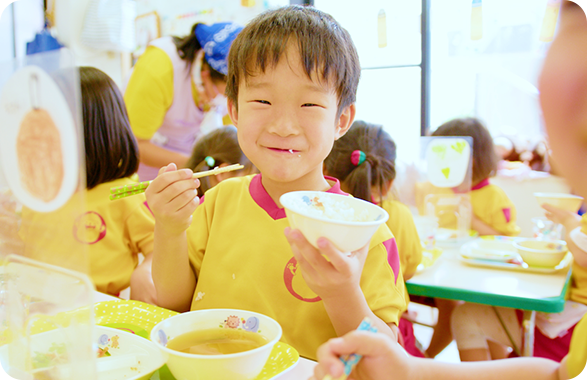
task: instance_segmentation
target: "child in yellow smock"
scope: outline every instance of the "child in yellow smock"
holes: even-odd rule
[[[389,216],[387,223],[395,238],[399,252],[402,273],[405,281],[412,277],[422,259],[422,247],[411,212],[408,207],[400,202],[387,197],[396,175],[395,163],[396,155],[396,145],[392,138],[381,126],[361,121],[355,121],[347,133],[335,142],[332,150],[324,162],[325,174],[333,176],[341,181],[341,189],[356,197],[378,204],[388,212]],[[411,322],[402,317],[399,324],[402,339],[400,341],[409,353],[415,356],[424,356],[417,346]],[[406,291],[405,298],[409,301],[409,297]]]
[[[496,174],[498,159],[494,149],[493,140],[487,128],[476,118],[459,118],[446,122],[433,132],[431,136],[469,136],[473,138],[472,184],[470,194],[470,198],[473,214],[470,227],[481,235],[497,235],[516,236],[521,232],[516,223],[516,211],[515,207],[504,191],[495,184],[491,184],[489,178]]]
[[[151,303],[156,303],[155,289],[150,273],[153,244],[154,219],[143,194],[114,201],[109,200],[110,187],[117,187],[136,182],[136,178],[131,178],[138,170],[138,148],[130,127],[122,95],[117,86],[104,72],[92,67],[79,68],[83,119],[86,173],[86,190],[75,194],[64,206],[52,212],[42,213],[23,207],[21,227],[19,233],[25,243],[24,254],[29,257],[53,264],[88,273],[98,291],[116,296],[122,290],[131,285],[131,298]],[[138,266],[138,253],[145,255],[145,260]]]
[[[236,38],[230,49],[227,88],[229,114],[238,132],[239,143],[244,153],[260,171],[258,175],[226,179],[208,191],[200,205],[196,190],[200,182],[191,178],[191,170],[176,170],[175,164],[164,167],[145,193],[156,218],[153,274],[160,306],[180,311],[223,307],[253,310],[275,318],[283,328],[283,340],[297,349],[303,357],[315,358],[316,348],[328,339],[355,329],[364,317],[370,317],[380,332],[397,339],[397,325],[401,311],[405,309],[404,288],[397,249],[393,236],[386,225],[381,226],[367,245],[349,256],[339,251],[325,238],[318,239],[319,249],[314,248],[299,231],[291,229],[279,200],[282,194],[296,190],[311,190],[341,193],[339,181],[323,175],[323,163],[335,141],[346,133],[355,116],[355,98],[360,72],[358,56],[349,34],[331,16],[312,7],[290,6],[267,11],[252,20]]]

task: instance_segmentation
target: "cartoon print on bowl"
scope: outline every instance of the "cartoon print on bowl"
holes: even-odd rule
[[[224,322],[224,327],[227,328],[237,329],[240,325],[240,318],[237,316],[229,316]]]
[[[259,328],[259,320],[256,316],[252,316],[247,319],[247,320],[243,325],[243,329],[247,331],[253,332],[257,332]]]
[[[158,333],[159,343],[163,345],[164,346],[166,346],[168,342],[168,338],[166,334],[163,330],[159,330]]]
[[[119,336],[115,335],[109,338],[107,334],[102,334],[98,339],[97,358],[107,357],[112,355],[111,353],[111,349],[119,349]],[[105,347],[99,347],[103,345]]]
[[[254,316],[249,317],[247,320],[234,315],[230,315],[222,322],[219,324],[219,328],[244,330],[247,331],[260,333],[262,331],[258,328],[260,327],[260,322],[258,318]]]

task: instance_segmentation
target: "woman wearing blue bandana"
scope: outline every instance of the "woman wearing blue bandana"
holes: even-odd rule
[[[138,141],[140,156],[139,176],[141,181],[154,179],[161,167],[173,162],[180,167],[185,166],[197,137],[211,129],[205,119],[211,116],[216,124],[230,124],[230,120],[227,116],[226,101],[224,90],[226,82],[228,52],[232,41],[243,28],[233,23],[218,23],[210,25],[199,23],[193,26],[190,35],[183,38],[169,36],[160,38],[151,42],[134,67],[124,95],[132,129]]]

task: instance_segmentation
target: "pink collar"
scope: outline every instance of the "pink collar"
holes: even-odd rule
[[[275,220],[278,220],[286,217],[285,211],[283,208],[279,208],[262,185],[261,174],[257,174],[252,179],[249,187],[249,191],[254,201],[271,217]],[[324,178],[336,183],[326,192],[338,194],[349,195],[340,189],[340,182],[334,177],[325,176]]]
[[[491,184],[490,183],[489,178],[487,178],[483,180],[476,185],[471,188],[471,190],[477,190],[487,186]]]

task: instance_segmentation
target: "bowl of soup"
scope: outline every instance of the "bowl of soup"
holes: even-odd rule
[[[516,249],[524,261],[524,262],[533,267],[552,268],[557,266],[565,256],[568,251],[567,244],[564,240],[556,240],[552,241],[532,239],[526,239],[513,242],[513,245]]]
[[[167,361],[167,366],[175,378],[183,380],[246,380],[255,379],[262,370],[274,346],[281,339],[282,331],[281,326],[274,319],[259,313],[235,309],[207,309],[178,314],[159,323],[151,331],[150,338],[161,350]]]
[[[351,252],[356,251],[365,246],[379,227],[388,220],[389,216],[385,210],[372,203],[346,195],[315,191],[295,191],[281,195],[280,202],[284,208],[291,227],[300,230],[310,244],[317,248],[317,240],[321,237],[327,237],[341,252]]]

